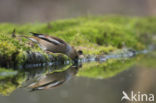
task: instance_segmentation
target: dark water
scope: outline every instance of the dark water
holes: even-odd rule
[[[76,77],[69,81],[65,83],[62,86],[46,91],[29,92],[25,89],[22,88],[18,89],[13,93],[9,96],[3,97],[5,96],[0,96],[0,99],[1,103],[45,103],[43,102],[50,103],[55,103],[53,102],[60,103],[87,103],[96,103],[94,102],[103,103],[120,103],[121,98],[122,96],[122,92],[123,90],[127,91],[131,91],[132,90],[138,92],[136,91],[141,91],[144,93],[152,92],[150,93],[156,94],[156,81],[152,80],[156,77],[156,71],[155,69],[136,67],[134,67],[121,73],[112,78],[104,79],[98,80],[100,79],[92,79],[81,77]]]
[[[132,55],[133,51],[132,52],[128,52],[117,55],[112,54],[108,56],[104,56],[109,60],[104,59],[104,58],[100,60],[103,62],[95,62],[93,57],[88,57],[90,61],[82,60],[86,63],[81,63],[74,65],[55,66],[51,67],[44,68],[26,69],[23,71],[18,71],[18,74],[16,76],[6,77],[10,79],[0,79],[0,88],[1,94],[5,92],[10,90],[10,92],[5,96],[0,95],[0,103],[45,103],[86,103],[120,103],[123,95],[122,92],[125,91],[129,96],[132,90],[136,93],[151,94],[156,95],[156,83],[155,79],[156,77],[155,52],[151,53],[145,55],[146,51],[141,52],[136,55]],[[112,61],[115,57],[118,60]],[[146,100],[142,103],[148,103]],[[9,87],[11,89],[5,89]],[[110,56],[111,60],[108,59]],[[126,102],[125,100],[121,102]]]

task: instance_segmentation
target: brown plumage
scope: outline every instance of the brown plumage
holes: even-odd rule
[[[76,76],[76,74],[81,66],[81,64],[77,65],[76,66],[75,64],[71,66],[66,70],[62,72],[57,72],[46,74],[45,76],[39,77],[41,79],[39,79],[35,82],[34,82],[27,86],[27,87],[32,89],[32,91],[41,90],[45,90],[53,88],[61,85],[65,83],[63,82],[70,80],[75,74]]]
[[[74,60],[79,58],[79,53],[81,52],[76,51],[76,49],[72,46],[71,46],[67,43],[59,38],[51,36],[41,34],[33,33],[32,32],[33,36],[34,37],[30,37],[29,39],[36,43],[40,46],[40,48],[46,51],[56,53],[60,53],[64,54],[68,56],[72,59]]]

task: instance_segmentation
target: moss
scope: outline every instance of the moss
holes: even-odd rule
[[[0,68],[0,79],[3,79],[7,77],[12,77],[17,74],[17,71],[11,70],[12,69],[9,70],[4,68]]]
[[[18,73],[17,71],[10,69],[0,68],[0,94],[5,95],[5,96],[10,94],[12,92],[17,88],[21,86],[21,85],[25,80],[26,79],[24,75],[22,73]]]
[[[16,57],[15,61],[17,61],[17,66],[24,64],[27,59],[26,52],[21,50],[20,50],[17,56]]]
[[[13,53],[15,53],[17,48],[15,48],[17,47],[12,44],[4,41],[5,42],[0,42],[0,55],[3,56],[8,56],[9,57],[13,55]]]
[[[136,61],[133,61],[133,59],[121,60],[113,59],[111,59],[103,63],[96,63],[98,62],[84,64],[82,68],[79,71],[77,75],[77,76],[86,77],[100,79],[109,78],[114,76],[127,69],[128,69],[135,64]]]
[[[9,77],[4,79],[0,79],[0,94],[4,95],[5,96],[9,95],[11,93],[15,90],[22,85],[22,84],[26,79],[27,78],[23,77],[23,75],[17,75],[11,78],[12,77]]]
[[[32,42],[25,38],[12,38],[11,35],[13,30],[16,29],[16,35],[32,36],[28,32],[33,32],[47,34],[52,36],[56,36],[66,41],[70,44],[74,46],[77,50],[82,49],[85,55],[90,55],[109,54],[115,51],[120,51],[125,47],[137,50],[141,50],[145,48],[151,44],[156,44],[155,34],[156,34],[156,17],[132,17],[118,16],[112,15],[110,16],[96,16],[81,17],[70,19],[60,20],[48,23],[40,23],[18,24],[14,24],[4,23],[0,24],[0,67],[8,67],[8,65],[15,66],[23,65],[29,61],[29,63],[38,63],[54,61],[59,61],[62,63],[65,61],[71,60],[68,57],[62,54],[54,54],[52,53],[48,54],[43,51],[34,43],[32,47]],[[107,78],[112,77],[125,70],[132,66],[138,58],[134,59],[111,59],[103,63],[97,63],[93,62],[91,63],[83,64],[83,68],[80,69],[77,75],[78,76],[88,77],[93,78]],[[15,71],[10,69],[0,68],[0,94],[7,95],[13,91],[17,88],[21,86],[21,85],[26,79],[25,70],[21,71]],[[37,69],[30,70],[30,74],[33,73],[38,73],[39,71],[43,74],[49,72],[49,71],[54,72],[61,72],[67,69],[68,67],[67,65],[66,67],[52,71],[47,68],[44,71],[42,67],[38,72]],[[148,65],[154,65],[154,59],[146,58],[151,63]],[[37,54],[41,54],[43,58],[38,58]],[[28,58],[30,54],[34,58]],[[140,62],[146,65],[144,60]],[[36,62],[30,61],[34,59],[36,60]]]
[[[140,60],[137,65],[141,67],[149,69],[148,68],[156,69],[156,63],[155,65],[156,57],[156,51],[154,51],[148,54],[144,55],[142,55],[142,57],[143,59]]]
[[[21,24],[23,25],[17,24],[8,24],[6,23],[0,24],[0,52],[1,56],[6,56],[4,57],[8,58],[14,54],[17,56],[15,60],[17,60],[18,64],[22,64],[25,60],[25,52],[28,51],[44,53],[36,44],[32,48],[30,41],[24,38],[11,38],[11,34],[14,28],[16,29],[16,35],[20,35],[31,36],[28,32],[34,32],[48,34],[54,36],[56,36],[66,41],[77,49],[81,49],[83,50],[85,54],[95,54],[108,53],[115,50],[120,49],[124,47],[140,50],[147,47],[148,45],[152,43],[156,43],[152,38],[156,32],[155,28],[156,24],[156,18],[154,17],[129,17],[110,15],[112,16],[99,16],[95,17],[95,16],[82,17],[71,19],[60,20],[48,23],[49,24],[43,23],[37,23]],[[45,58],[49,55],[45,54]]]
[[[37,74],[39,76],[43,75],[41,76],[48,74],[46,73],[62,72],[68,69],[71,65],[71,64],[67,65],[63,65],[54,67],[40,68],[29,69],[27,70],[17,71],[10,69],[0,68],[0,94],[6,96],[7,96],[15,90],[20,87],[21,87],[24,82],[26,82],[27,79],[31,77],[31,78],[34,77],[34,79]]]

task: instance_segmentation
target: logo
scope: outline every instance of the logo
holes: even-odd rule
[[[131,91],[130,95],[129,95],[124,91],[122,91],[123,97],[122,96],[121,101],[125,100],[130,101],[146,101],[153,102],[154,100],[154,94],[145,94],[140,92],[134,93],[134,91]]]

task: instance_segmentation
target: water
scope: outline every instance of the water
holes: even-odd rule
[[[151,52],[143,51],[138,53],[136,52],[131,52],[127,51],[129,52],[124,52],[117,55],[113,54],[105,56],[100,56],[100,58],[93,56],[89,56],[85,59],[79,60],[79,64],[73,65],[67,62],[67,64],[60,66],[52,65],[45,68],[40,68],[28,69],[18,71],[18,75],[15,77],[6,77],[9,79],[0,80],[0,88],[1,92],[5,90],[8,86],[12,87],[7,91],[12,90],[7,96],[0,96],[0,103],[44,103],[42,102],[50,103],[54,102],[55,103],[96,103],[94,102],[101,103],[120,103],[123,95],[121,91],[126,91],[129,96],[131,91],[145,93],[151,93],[156,95],[156,81],[153,79],[156,78],[155,52]],[[5,88],[1,89],[2,85],[7,84]],[[50,88],[52,89],[47,89]]]
[[[44,91],[28,92],[28,90],[22,88],[18,89],[9,96],[5,97],[0,95],[0,99],[1,103],[29,103],[42,103],[46,101],[46,103],[56,102],[57,103],[81,103],[85,102],[88,103],[96,103],[94,102],[103,103],[120,103],[120,100],[122,96],[122,90],[129,91],[133,90],[137,92],[137,91],[141,91],[145,93],[149,92],[154,93],[156,93],[156,82],[152,80],[155,76],[156,70],[152,69],[149,70],[145,68],[144,69],[140,67],[134,67],[121,73],[111,78],[99,80],[100,79],[93,79],[80,77],[76,77],[59,87],[51,89],[52,90]]]

